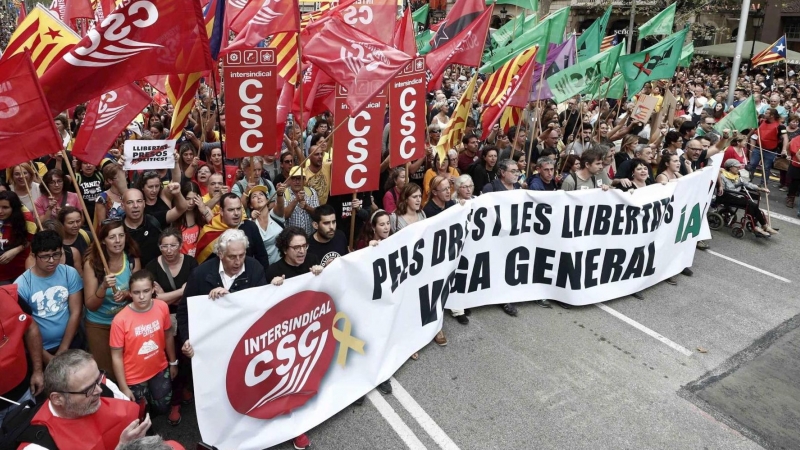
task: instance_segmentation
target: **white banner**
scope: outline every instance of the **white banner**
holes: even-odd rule
[[[390,377],[416,351],[429,344],[442,325],[444,309],[551,298],[578,306],[609,300],[643,290],[691,265],[697,240],[711,238],[704,218],[718,170],[718,164],[666,185],[656,185],[630,192],[593,190],[572,192],[513,191],[486,195],[407,228],[373,248],[364,249],[334,261],[320,276],[305,275],[288,280],[281,287],[268,286],[232,294],[214,302],[199,296],[188,301],[198,422],[204,441],[223,449],[262,449],[290,439],[318,425]]]
[[[168,169],[173,169],[176,162],[175,157],[176,140],[126,140],[124,144],[124,170],[128,171],[141,170]]]

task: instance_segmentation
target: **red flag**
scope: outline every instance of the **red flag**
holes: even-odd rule
[[[26,8],[24,2],[21,1],[19,4],[19,10],[17,24],[18,28],[27,15]]]
[[[480,63],[492,13],[492,9],[487,9],[471,24],[455,37],[426,55],[426,64],[433,76],[428,86],[441,86],[439,79],[449,64],[460,64],[476,68]]]
[[[389,86],[388,102],[391,126],[390,131],[390,167],[396,167],[424,157],[427,132],[426,113],[426,72],[423,57],[418,57],[393,79]]]
[[[275,154],[280,154],[283,142],[283,138],[285,135],[286,123],[289,112],[291,108],[295,90],[294,86],[288,83],[285,83],[281,92],[278,100],[276,120],[276,141]]]
[[[417,52],[417,48],[415,38],[413,20],[411,16],[411,9],[407,8],[401,20],[397,21],[392,42],[393,47],[411,56],[416,56]]]
[[[66,0],[53,0],[49,8],[49,9],[53,14],[55,16],[61,21],[66,23],[65,17],[66,17]]]
[[[379,42],[367,34],[346,25],[339,20],[328,20],[323,27],[303,48],[303,56],[324,71],[338,83],[344,86],[348,92],[347,102],[351,116],[357,115],[378,92],[382,90],[389,82],[412,58],[404,53]]]
[[[71,106],[99,96],[116,88],[151,75],[175,73],[190,73],[208,70],[212,67],[208,39],[199,2],[192,0],[164,0],[156,7],[152,0],[138,0],[125,3],[106,17],[100,26],[93,29],[68,53],[50,67],[40,80],[53,112],[57,113]],[[63,85],[64,80],[70,80],[70,89],[65,89]]]
[[[297,32],[300,28],[299,6],[296,0],[258,0],[249,2],[230,23],[230,29],[237,33],[235,40],[228,45],[224,52],[226,53],[233,49],[241,49],[252,48],[268,36],[283,32]]]
[[[501,117],[504,111],[508,107],[523,107],[527,105],[532,82],[532,78],[535,65],[536,53],[539,47],[534,47],[533,53],[528,61],[521,66],[517,72],[511,79],[505,91],[497,104],[489,107],[485,109],[482,115],[481,120],[483,131],[483,135],[481,139],[487,139],[494,125]]]
[[[397,13],[397,0],[372,0],[368,2],[361,2],[353,4],[342,10],[340,14],[344,23],[362,31],[379,41],[386,44],[391,44],[393,37]]]
[[[90,0],[65,0],[65,23],[71,23],[78,18],[94,18],[95,14]]]
[[[0,168],[6,168],[50,154],[61,151],[63,143],[55,125],[28,51],[26,50],[0,62],[0,124]]]
[[[455,38],[472,23],[477,20],[479,15],[487,9],[484,0],[458,0],[443,20],[430,28],[437,31],[431,41],[431,50],[435,50]],[[491,11],[494,8],[487,8]]]
[[[151,101],[150,97],[135,84],[130,84],[104,94],[92,100],[87,104],[86,115],[73,145],[72,154],[75,158],[95,165],[99,164],[119,134]]]
[[[333,103],[335,87],[335,81],[317,67],[312,65],[304,74],[303,83],[303,105],[300,104],[300,90],[294,91],[294,100],[292,106],[292,112],[299,116],[302,111],[302,123],[307,123],[309,119],[326,111],[332,111],[334,107]]]

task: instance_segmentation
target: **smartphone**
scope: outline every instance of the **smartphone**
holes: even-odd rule
[[[138,417],[140,421],[140,423],[145,419],[147,411],[147,403],[146,399],[142,397],[137,401],[139,408],[139,413]]]

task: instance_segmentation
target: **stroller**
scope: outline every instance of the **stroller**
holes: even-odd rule
[[[740,205],[732,205],[726,204],[720,201],[720,197],[717,197],[715,207],[707,213],[707,219],[710,230],[719,230],[724,226],[730,227],[730,232],[733,237],[741,239],[744,235],[745,229],[758,238],[769,238],[755,232],[755,228],[758,226],[754,217],[750,214],[746,212],[746,208]],[[760,192],[750,191],[745,188],[740,191],[726,191],[726,193],[746,198],[751,201],[755,201],[756,205],[760,208]],[[740,219],[737,215],[740,208],[745,210],[745,213]]]

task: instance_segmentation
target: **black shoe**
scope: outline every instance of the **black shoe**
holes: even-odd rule
[[[677,285],[677,281],[672,277],[665,279],[666,284],[673,285],[673,286]]]
[[[362,396],[353,403],[354,406],[361,406],[364,404],[366,396]]]
[[[471,309],[465,309],[464,311],[464,315],[469,316],[471,316]]]
[[[640,293],[642,292],[638,292],[631,294],[633,297],[639,300],[644,300],[644,296]]]
[[[686,267],[688,268],[684,268],[681,273],[686,276],[690,277],[693,276],[693,272],[690,268]]]
[[[534,304],[543,308],[552,308],[552,305],[548,300],[544,299],[542,300],[534,301]]]
[[[553,301],[556,305],[562,308],[567,310],[571,309],[571,305],[558,301]]]
[[[467,325],[469,323],[469,319],[466,315],[462,314],[463,315],[456,316],[455,318],[459,323],[463,325]]]
[[[386,380],[386,381],[380,384],[379,384],[377,388],[380,393],[384,395],[388,395],[392,393],[392,387],[391,382],[390,380]]]
[[[501,307],[505,313],[511,316],[517,316],[518,312],[517,308],[513,305],[509,303],[507,304],[501,305]]]

